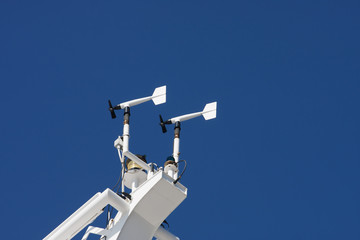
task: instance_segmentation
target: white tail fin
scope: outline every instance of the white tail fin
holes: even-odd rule
[[[205,120],[209,120],[215,118],[216,118],[217,102],[214,102],[210,103],[206,104],[206,105],[203,110],[202,114]]]
[[[154,90],[152,97],[152,99],[155,105],[161,104],[166,102],[166,84],[165,86],[159,87]]]

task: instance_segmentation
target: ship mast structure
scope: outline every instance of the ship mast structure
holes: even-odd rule
[[[147,163],[144,156],[133,154],[129,149],[130,127],[130,108],[139,104],[152,100],[155,105],[161,104],[166,102],[166,85],[155,89],[152,96],[136,99],[119,104],[113,107],[109,99],[109,108],[112,118],[116,118],[115,110],[124,109],[123,135],[118,137],[114,142],[114,147],[117,149],[122,168],[121,175],[121,193],[115,192],[108,188],[102,192],[98,192],[42,240],[69,240],[76,236],[78,233],[88,226],[88,227],[81,240],[87,240],[90,234],[100,235],[100,239],[107,240],[150,240],[154,238],[161,240],[178,240],[180,239],[161,226],[165,220],[182,202],[187,196],[187,188],[179,182],[182,175],[178,176],[178,163],[185,160],[179,160],[180,132],[180,123],[195,117],[202,116],[207,120],[215,118],[216,114],[217,102],[207,104],[204,109],[200,112],[184,115],[169,119],[164,122],[160,114],[160,122],[163,132],[167,132],[165,125],[170,124],[175,124],[174,135],[173,155],[165,162],[165,166],[157,168],[155,163]],[[117,213],[113,219],[109,214],[109,218],[105,228],[101,228],[89,225],[104,212],[107,205],[117,210]],[[125,193],[125,186],[132,191],[129,193]]]

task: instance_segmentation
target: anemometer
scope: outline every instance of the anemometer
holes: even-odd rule
[[[110,114],[113,119],[117,117],[115,111],[124,110],[123,135],[118,137],[114,142],[114,146],[117,150],[122,167],[121,176],[121,192],[113,190],[119,183],[111,190],[107,188],[104,192],[96,194],[47,236],[42,240],[66,240],[71,239],[83,229],[94,221],[104,211],[106,206],[110,206],[118,211],[113,219],[109,210],[105,228],[89,226],[81,240],[86,240],[90,234],[98,235],[107,240],[127,240],[131,239],[142,240],[150,240],[154,238],[162,240],[177,240],[180,239],[162,227],[167,217],[187,197],[187,189],[179,181],[186,167],[179,177],[178,163],[186,160],[179,160],[181,122],[201,116],[206,120],[216,118],[217,102],[207,103],[202,111],[174,117],[164,121],[160,114],[160,125],[163,133],[167,132],[166,125],[174,124],[173,154],[166,161],[164,167],[160,167],[155,163],[147,163],[146,157],[132,153],[129,149],[130,125],[130,108],[139,104],[152,100],[155,105],[166,103],[166,85],[155,89],[151,96],[131,100],[113,106],[110,100],[108,101]],[[130,193],[125,192],[125,187],[129,189]]]

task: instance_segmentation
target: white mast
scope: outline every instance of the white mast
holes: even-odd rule
[[[114,146],[117,150],[122,166],[122,193],[116,193],[109,189],[101,193],[96,194],[54,230],[42,240],[70,240],[83,229],[90,224],[104,211],[105,207],[109,205],[118,211],[115,217],[109,221],[108,225],[104,228],[89,226],[82,239],[86,240],[90,234],[96,234],[107,240],[127,240],[131,239],[142,240],[150,240],[154,237],[161,240],[178,240],[180,239],[160,226],[167,217],[187,196],[187,188],[180,183],[177,173],[177,164],[175,170],[170,163],[165,167],[165,171],[161,168],[155,169],[153,163],[146,163],[145,157],[131,153],[129,149],[130,127],[130,107],[152,100],[155,105],[161,104],[166,102],[166,85],[155,89],[152,96],[136,99],[119,104],[113,107],[109,99],[109,108],[112,118],[116,118],[115,110],[124,109],[124,118],[123,135],[118,137],[114,142]],[[184,115],[163,122],[161,117],[161,126],[166,132],[165,124],[175,124],[175,132],[173,156],[175,160],[175,164],[179,163],[180,126],[180,122],[188,120],[202,115],[206,120],[211,119],[216,117],[216,102],[207,104],[202,112]],[[126,193],[124,185],[133,191]],[[128,157],[127,166],[127,171],[125,168],[125,157]]]

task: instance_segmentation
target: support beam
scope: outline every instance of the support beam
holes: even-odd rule
[[[181,239],[177,237],[168,231],[164,229],[164,228],[160,226],[156,231],[154,235],[154,237],[155,237],[160,240],[179,240]]]
[[[87,202],[74,213],[46,237],[42,240],[67,240],[72,238],[79,232],[92,222],[102,213],[104,208],[109,204],[119,211],[119,212],[126,213],[129,211],[129,204],[115,193],[109,189],[106,189],[103,193],[98,193]]]

